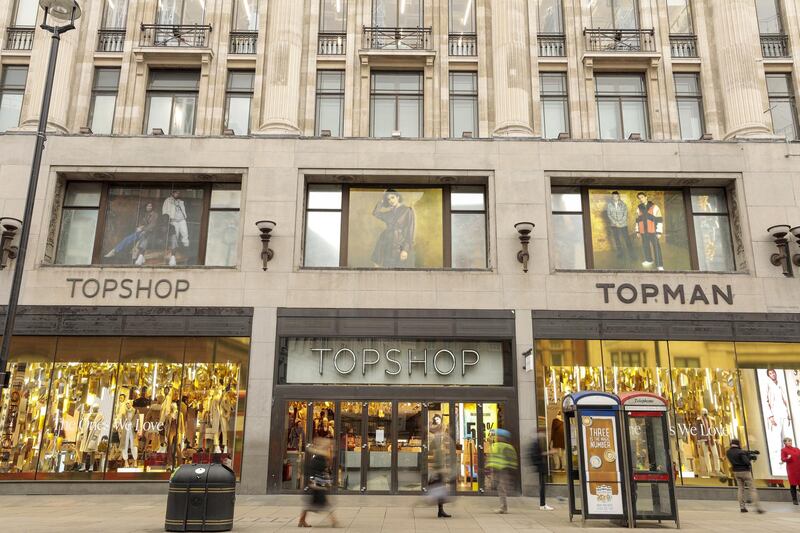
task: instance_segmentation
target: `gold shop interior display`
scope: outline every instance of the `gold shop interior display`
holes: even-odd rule
[[[19,337],[14,340],[11,358],[12,386],[3,393],[0,416],[4,429],[0,449],[0,479],[118,479],[166,479],[179,464],[197,462],[223,462],[239,471],[241,463],[249,342],[248,338],[118,337]]]
[[[565,482],[563,467],[563,419],[561,415],[561,402],[565,394],[583,390],[594,390],[618,393],[634,391],[651,392],[663,396],[668,402],[668,421],[673,474],[680,484],[704,486],[735,486],[725,453],[732,439],[739,439],[743,446],[761,451],[761,459],[754,464],[754,477],[761,486],[785,486],[786,478],[779,464],[779,439],[785,436],[800,437],[798,424],[794,424],[794,412],[800,414],[800,345],[773,343],[738,343],[718,341],[658,341],[536,340],[536,392],[539,411],[539,431],[546,435],[547,448],[555,453],[550,456],[549,471],[552,482]]]

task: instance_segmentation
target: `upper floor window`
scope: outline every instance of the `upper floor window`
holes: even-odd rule
[[[371,112],[370,135],[374,137],[391,137],[396,132],[405,137],[422,137],[423,113],[423,87],[422,72],[373,72],[371,83]]]
[[[699,75],[695,73],[674,73],[674,79],[679,121],[681,135],[681,139],[686,140],[699,140],[705,132],[704,123],[702,97],[699,79]]]
[[[638,0],[587,0],[589,4],[592,28],[605,29],[639,29]]]
[[[179,70],[152,70],[150,74],[147,96],[147,121],[145,133],[149,134],[156,128],[161,129],[165,134],[176,135],[194,135],[197,99],[199,84],[199,71]]]
[[[552,235],[556,269],[594,269],[648,271],[675,271],[690,270],[727,272],[735,270],[735,264],[726,194],[722,188],[644,188],[638,189],[626,188],[552,187]]]
[[[449,29],[450,33],[476,33],[475,0],[449,0]]]
[[[113,131],[113,127],[119,80],[120,68],[104,68],[95,68],[92,97],[89,120],[89,126],[93,133],[98,134],[111,134]]]
[[[304,265],[311,267],[333,267],[413,269],[448,268],[487,268],[485,188],[481,186],[455,186],[437,187],[406,185],[390,188],[365,185],[351,186],[311,184],[307,190],[304,259]]]
[[[233,24],[232,30],[236,31],[257,31],[258,27],[258,0],[235,0]]]
[[[330,132],[330,136],[337,137],[343,136],[344,100],[344,86],[345,72],[341,70],[322,70],[317,72],[316,117],[316,135],[321,136],[323,131]]]
[[[784,136],[789,140],[796,140],[800,139],[800,134],[798,127],[797,111],[795,101],[794,93],[792,87],[792,78],[790,74],[779,73],[777,74],[767,74],[766,77],[769,99],[770,111],[773,127],[774,134]]]
[[[780,8],[780,0],[755,0],[759,28],[760,34],[783,34],[783,29]]]
[[[628,139],[632,133],[639,133],[642,139],[646,139],[648,135],[647,104],[647,96],[644,78],[641,74],[596,74],[596,95],[598,114],[598,127],[601,139]]]
[[[474,137],[478,137],[478,103],[477,72],[450,72],[450,137],[463,137],[465,132]]]
[[[203,24],[205,11],[205,0],[159,0],[157,10],[156,23],[166,25],[182,25]]]
[[[122,29],[126,27],[128,6],[128,0],[106,0],[105,3],[101,28],[106,29]]]
[[[225,127],[233,130],[236,135],[246,135],[250,133],[250,124],[251,104],[253,96],[255,71],[229,71],[226,92],[226,102]]]
[[[0,132],[19,126],[21,111],[25,90],[28,68],[27,66],[16,66],[8,65],[3,67],[0,73]]]
[[[18,27],[35,26],[39,7],[37,0],[15,0],[14,4],[13,21],[14,21],[13,25]]]
[[[570,134],[568,106],[567,77],[566,73],[556,72],[540,73],[540,84],[542,115],[542,128],[544,139],[557,139],[561,133]]]
[[[538,33],[545,33],[560,34],[564,33],[562,6],[561,0],[539,0],[538,7]]]
[[[151,266],[200,265],[231,266],[236,264],[239,236],[240,187],[239,183],[191,184],[170,183],[124,184],[89,182],[69,182],[66,188],[56,255],[56,264],[85,265],[89,264]]]
[[[688,35],[694,33],[691,6],[691,0],[666,0],[667,4],[668,15],[670,26],[670,34],[681,34]]]
[[[378,27],[401,28],[417,28],[422,27],[423,17],[423,0],[373,0],[373,24]]]
[[[321,0],[320,11],[320,32],[346,32],[347,0]]]

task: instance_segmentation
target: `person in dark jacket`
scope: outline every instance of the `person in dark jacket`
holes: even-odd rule
[[[317,436],[307,454],[306,471],[308,478],[309,496],[307,502],[299,518],[298,527],[311,527],[306,520],[307,512],[324,512],[328,507],[327,492],[330,487],[332,478],[330,469],[331,459],[331,449],[332,441]],[[330,511],[330,521],[332,527],[337,527],[337,522],[333,511]]]
[[[556,453],[554,449],[547,452],[543,451],[543,438],[537,433],[534,437],[529,449],[528,458],[534,469],[538,472],[539,494],[539,509],[545,511],[552,511],[554,508],[546,504],[546,480],[548,465],[547,456]]]
[[[754,485],[753,480],[751,463],[752,461],[752,452],[742,449],[738,439],[731,439],[731,446],[726,453],[727,458],[731,465],[734,477],[736,480],[738,488],[738,499],[741,513],[747,512],[745,490],[749,491],[750,499],[759,514],[765,512],[760,503],[759,497]]]

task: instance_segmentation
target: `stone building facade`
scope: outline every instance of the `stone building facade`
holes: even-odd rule
[[[790,229],[800,225],[800,130],[793,98],[800,92],[800,3],[796,1],[526,0],[203,0],[167,3],[86,1],[76,29],[62,36],[47,142],[36,199],[12,363],[23,405],[4,396],[0,491],[52,491],[41,479],[72,480],[65,490],[111,490],[93,483],[125,479],[124,490],[160,490],[173,465],[200,458],[232,462],[245,493],[301,491],[303,449],[316,436],[333,443],[337,491],[419,493],[428,480],[427,446],[440,423],[456,442],[459,492],[491,493],[483,457],[497,427],[509,428],[523,451],[538,430],[560,457],[558,403],[565,394],[586,389],[657,392],[669,399],[674,473],[684,491],[707,491],[731,481],[722,457],[731,437],[743,438],[770,458],[780,437],[800,434],[792,394],[800,390],[800,289],[790,257],[800,253]],[[0,137],[0,216],[21,218],[49,49],[48,34],[27,24],[25,0],[0,0],[0,97],[9,127]],[[764,488],[779,486],[785,476],[772,458],[755,475]],[[517,222],[534,223],[524,272]],[[273,220],[268,263],[256,221]],[[0,271],[0,297],[7,298],[15,261]],[[549,465],[552,483],[564,483],[562,459]],[[789,225],[785,249],[776,246],[777,225]],[[412,214],[411,226],[399,219],[396,200]],[[768,390],[786,396],[780,409],[768,397]],[[536,483],[525,469],[521,487]],[[393,373],[392,350],[403,357]]]

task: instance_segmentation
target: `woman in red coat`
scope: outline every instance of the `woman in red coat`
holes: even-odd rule
[[[786,464],[788,477],[793,504],[798,506],[798,499],[797,490],[800,485],[800,449],[794,447],[791,438],[784,438],[783,442],[784,446],[781,451],[781,461]]]

